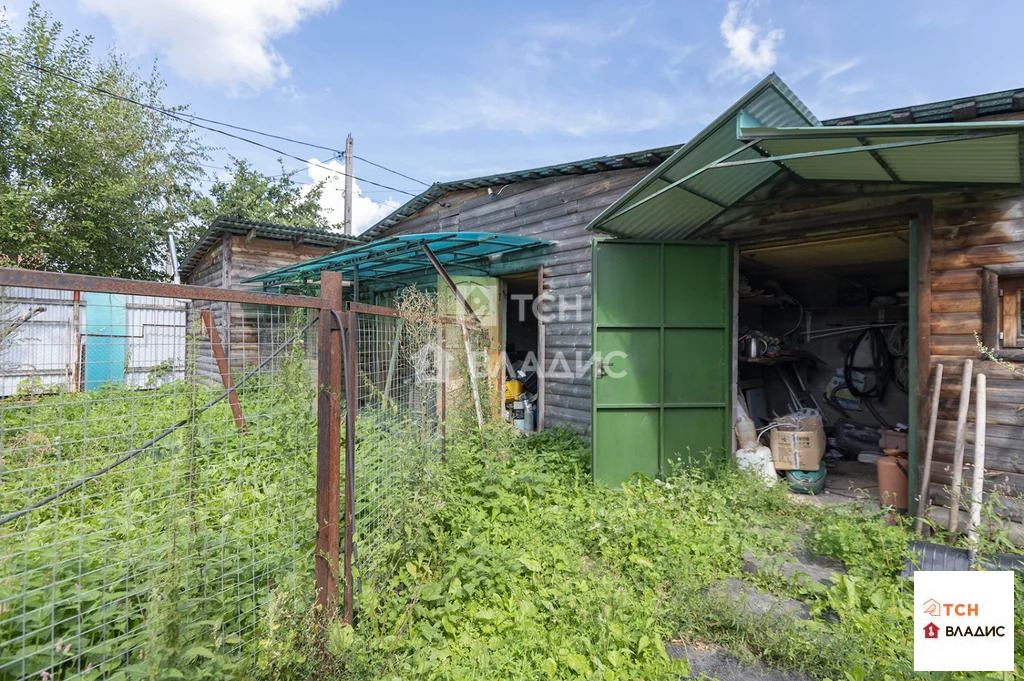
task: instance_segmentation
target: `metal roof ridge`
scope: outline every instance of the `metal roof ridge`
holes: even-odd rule
[[[615,215],[629,199],[644,189],[657,179],[663,169],[669,167],[697,149],[701,143],[710,137],[724,125],[741,113],[750,102],[763,93],[770,89],[776,90],[782,98],[795,112],[814,126],[820,125],[820,121],[775,72],[771,72],[760,81],[711,122],[695,134],[693,138],[683,145],[615,201],[607,207],[586,226],[587,231],[597,231],[603,221]]]
[[[505,171],[494,174],[440,182],[435,182],[416,196],[410,199],[363,232],[362,235],[372,238],[379,232],[396,225],[434,200],[451,191],[457,191],[467,188],[460,185],[474,183],[486,186],[495,186],[501,183],[496,180],[522,175],[549,172],[561,167],[592,165],[596,163],[605,164],[614,162],[625,157],[636,157],[654,154],[666,154],[670,156],[677,151],[681,145],[670,145],[558,163],[531,168]],[[529,181],[543,178],[522,178],[514,181]],[[624,169],[625,168],[608,168],[607,171],[593,171],[593,173]],[[412,208],[422,203],[407,215],[403,215],[407,209]],[[569,174],[593,174],[585,172]],[[551,175],[547,177],[558,177]]]

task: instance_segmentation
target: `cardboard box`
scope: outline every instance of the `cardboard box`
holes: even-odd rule
[[[818,470],[825,450],[826,440],[824,428],[818,425],[811,429],[805,430],[785,430],[777,428],[770,431],[770,447],[776,469],[781,470]]]

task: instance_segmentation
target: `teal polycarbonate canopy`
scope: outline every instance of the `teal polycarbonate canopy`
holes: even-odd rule
[[[500,257],[519,253],[546,246],[549,242],[534,238],[482,232],[441,232],[437,233],[401,235],[387,238],[285,267],[246,280],[242,283],[259,283],[267,287],[285,284],[318,281],[323,271],[341,272],[345,279],[376,280],[394,280],[410,279],[435,269],[428,256],[425,245],[444,267],[474,267],[486,271],[487,262]]]
[[[774,73],[593,220],[587,228],[621,237],[644,239],[683,239],[696,235],[710,222],[780,174],[787,173],[805,180],[960,185],[1022,185],[1024,121],[968,122],[878,125],[821,125]]]

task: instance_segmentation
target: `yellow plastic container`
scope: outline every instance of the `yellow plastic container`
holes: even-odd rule
[[[522,381],[518,380],[507,380],[505,384],[505,402],[512,402],[517,400],[524,390]]]

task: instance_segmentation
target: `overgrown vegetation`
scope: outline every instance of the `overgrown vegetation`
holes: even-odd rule
[[[666,641],[721,645],[736,655],[835,681],[978,678],[983,675],[913,675],[911,587],[900,577],[909,531],[880,512],[794,505],[782,488],[765,489],[759,480],[726,464],[685,466],[664,480],[635,479],[616,492],[591,483],[588,443],[569,431],[554,430],[528,437],[491,424],[483,450],[471,424],[450,435],[446,465],[439,465],[434,436],[386,410],[360,419],[360,451],[395,457],[388,477],[365,489],[357,512],[373,499],[390,505],[371,542],[360,524],[357,619],[354,629],[313,608],[313,391],[303,353],[297,347],[280,367],[283,376],[243,387],[242,404],[262,406],[265,421],[245,435],[237,432],[226,404],[218,406],[136,460],[56,503],[0,529],[0,678],[105,678],[124,672],[129,678],[246,679],[677,679],[687,674],[687,662],[667,657]],[[3,482],[0,512],[9,513],[149,437],[157,429],[187,415],[217,391],[177,382],[144,392],[115,387],[83,395],[25,396],[3,410]],[[781,555],[795,547],[842,561],[848,572],[830,585],[742,571],[747,554]],[[807,622],[752,615],[723,586],[732,577],[810,604],[814,617]],[[364,446],[386,438],[391,449]],[[1024,601],[1018,593],[1018,628]]]
[[[127,673],[130,678],[233,678],[242,673],[244,654],[266,622],[266,601],[273,588],[283,588],[311,567],[316,422],[312,389],[301,347],[295,346],[283,357],[272,380],[255,380],[239,390],[252,424],[249,434],[237,432],[226,400],[199,417],[195,413],[221,391],[194,377],[145,391],[117,385],[85,393],[8,398],[0,411],[0,517],[20,510],[136,448],[182,418],[186,425],[110,472],[0,528],[0,678],[64,678],[88,672],[101,679]]]

